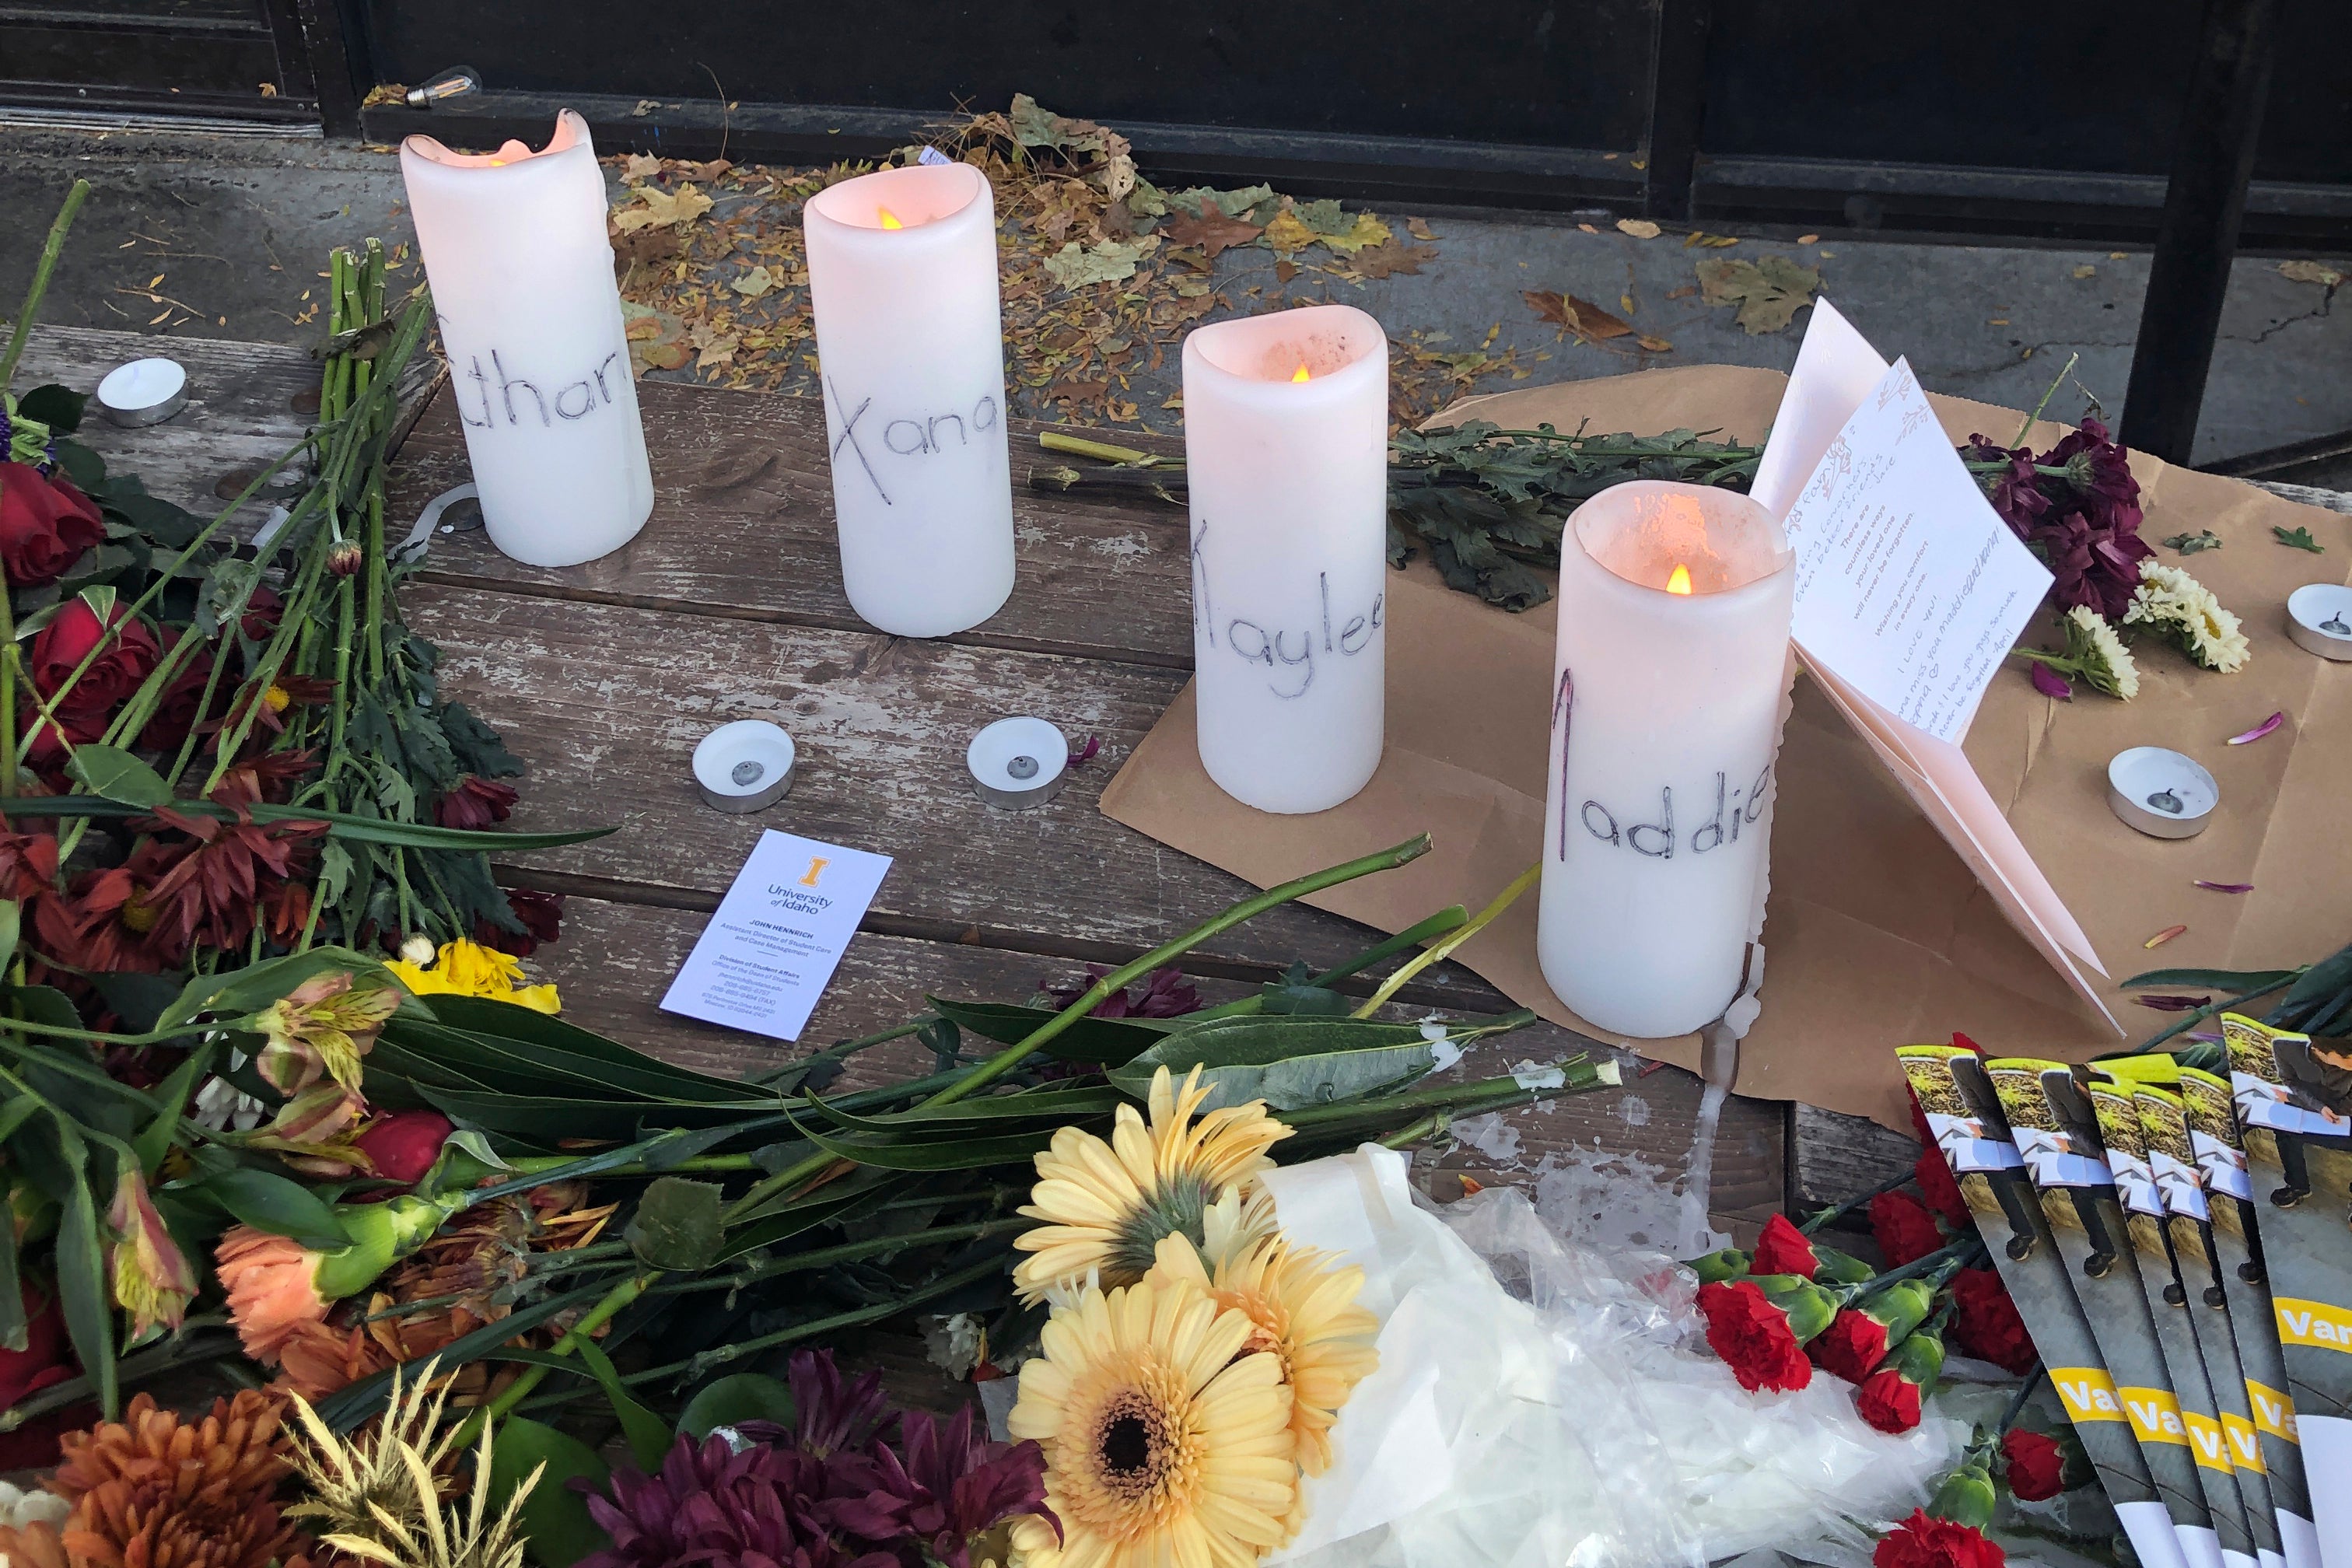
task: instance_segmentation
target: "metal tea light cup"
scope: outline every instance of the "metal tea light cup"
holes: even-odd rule
[[[692,765],[698,789],[705,803],[717,810],[737,815],[756,812],[782,800],[792,787],[797,748],[788,732],[767,720],[741,720],[719,726],[703,738],[694,750]]]
[[[2286,601],[2286,630],[2296,645],[2322,658],[2336,661],[2352,661],[2352,587],[2329,584],[2310,584],[2296,589]]]
[[[2109,803],[2116,815],[2127,825],[2148,836],[2170,839],[2188,838],[2201,833],[2211,821],[2219,801],[2219,785],[2208,770],[2179,752],[2158,747],[2134,747],[2118,753],[2108,765]]]
[[[1061,731],[1047,721],[1029,716],[1015,716],[995,721],[976,733],[967,750],[967,764],[976,796],[989,805],[1006,809],[1026,809],[1045,804],[1060,792],[1068,779],[1068,745]]]
[[[142,427],[167,421],[184,409],[188,398],[189,378],[184,366],[166,357],[151,357],[130,362],[112,370],[99,384],[95,398],[108,421],[124,427]]]

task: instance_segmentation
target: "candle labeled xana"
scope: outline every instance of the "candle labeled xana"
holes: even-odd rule
[[[1376,772],[1383,747],[1386,605],[1387,336],[1373,317],[1348,306],[1325,306],[1266,313],[1198,329],[1184,341],[1183,382],[1195,642],[1198,752],[1208,776],[1233,797],[1263,811],[1294,814],[1328,810],[1357,795]]]
[[[856,614],[885,633],[937,637],[967,629],[991,617],[1009,597],[1015,575],[995,217],[991,185],[977,168],[950,163],[887,169],[835,184],[807,201],[803,220],[845,591]]]
[[[543,152],[510,141],[494,155],[457,154],[428,136],[412,135],[402,144],[402,168],[487,531],[497,549],[525,564],[556,568],[596,559],[629,542],[651,515],[653,489],[606,225],[607,199],[585,121],[567,109]]]
[[[1769,801],[1788,667],[1795,563],[1778,522],[1757,502],[1727,491],[1657,480],[1618,484],[1580,505],[1563,531],[1538,948],[1547,984],[1577,1015],[1601,1029],[1643,1038],[1683,1035],[1719,1018],[1739,991],[1767,864]]]

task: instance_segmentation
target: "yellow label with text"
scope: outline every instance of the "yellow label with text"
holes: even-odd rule
[[[2110,1376],[2104,1369],[2077,1367],[2049,1368],[2048,1374],[2068,1415],[2073,1422],[2122,1421],[2126,1418]]]
[[[2156,1442],[2189,1446],[2189,1437],[2174,1394],[2170,1390],[2126,1385],[2116,1390],[2137,1436],[2143,1443]]]
[[[2279,1334],[2283,1343],[2325,1349],[2352,1354],[2352,1310],[2323,1301],[2281,1296],[2273,1299]]]
[[[2292,1443],[2299,1443],[2294,1407],[2290,1395],[2248,1378],[2245,1382],[2256,1429],[2263,1434]]]
[[[2228,1436],[2220,1422],[2193,1412],[2181,1411],[2179,1416],[2187,1429],[2193,1455],[2200,1467],[2226,1473],[2231,1470],[2232,1466]]]
[[[2237,1468],[2266,1474],[2266,1468],[2261,1456],[2258,1430],[2251,1421],[2226,1412],[2220,1415],[2227,1434],[2231,1465]]]

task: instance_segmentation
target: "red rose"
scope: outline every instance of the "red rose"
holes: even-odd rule
[[[21,587],[51,583],[104,537],[104,523],[100,510],[60,472],[48,479],[29,465],[0,462],[0,562],[5,563],[9,586]]]
[[[1885,1355],[1890,1342],[1887,1327],[1864,1311],[1842,1308],[1829,1328],[1807,1346],[1811,1358],[1824,1369],[1851,1384],[1862,1384]]]
[[[458,787],[442,795],[435,806],[436,817],[439,826],[479,830],[508,819],[518,798],[518,791],[511,785],[468,773],[462,776]]]
[[[179,747],[204,714],[199,711],[215,668],[214,654],[207,648],[199,648],[162,692],[154,710],[139,739],[141,746],[161,750]],[[176,647],[181,638],[191,634],[173,627],[166,632],[163,649],[167,654]],[[226,694],[216,684],[212,687],[216,709],[223,704]]]
[[[396,1111],[378,1117],[354,1140],[356,1147],[368,1157],[379,1177],[405,1184],[414,1184],[431,1170],[454,1127],[448,1118],[435,1110]]]
[[[100,742],[107,727],[110,716],[102,711],[92,713],[61,712],[58,723],[39,720],[36,710],[28,707],[19,718],[28,733],[26,759],[32,767],[45,773],[61,763],[68,754],[68,744],[77,747]]]
[[[2005,1568],[2005,1552],[1972,1527],[1933,1517],[1916,1508],[1913,1515],[1878,1542],[1872,1557],[1875,1568]]]
[[[1873,1233],[1889,1268],[1897,1268],[1940,1249],[1946,1239],[1933,1214],[1917,1200],[1899,1192],[1880,1193],[1870,1204],[1869,1213]]]
[[[2003,1436],[2004,1473],[2011,1492],[2021,1500],[2036,1501],[2056,1497],[2064,1488],[2064,1454],[2060,1445],[2047,1435],[2021,1427],[2012,1427]]]
[[[1768,1220],[1753,1251],[1751,1272],[1758,1274],[1791,1274],[1809,1279],[1814,1279],[1818,1263],[1811,1240],[1782,1215],[1774,1215]]]
[[[1730,1367],[1743,1388],[1752,1392],[1761,1389],[1780,1391],[1801,1389],[1810,1382],[1812,1368],[1785,1314],[1753,1281],[1744,1279],[1724,1283],[1709,1283],[1699,1288],[1696,1303],[1707,1320],[1706,1339],[1711,1348]]]
[[[104,647],[56,708],[60,720],[88,719],[110,713],[120,702],[136,689],[160,660],[160,647],[154,632],[141,621],[129,617],[126,606],[116,605],[104,624],[85,600],[76,596],[32,639],[30,672],[36,687],[46,697],[55,697],[82,661],[104,642]]]
[[[1921,1388],[1905,1377],[1899,1370],[1889,1365],[1872,1373],[1861,1382],[1856,1397],[1857,1411],[1873,1428],[1894,1435],[1906,1432],[1918,1426],[1921,1411]]]
[[[2038,1356],[2031,1336],[1997,1272],[1990,1268],[1965,1268],[1959,1271],[1950,1285],[1955,1314],[1948,1332],[1951,1341],[1967,1354],[1993,1363],[2019,1376],[2031,1372]]]

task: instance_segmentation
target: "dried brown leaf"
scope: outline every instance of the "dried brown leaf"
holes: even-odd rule
[[[1226,250],[1253,242],[1263,232],[1258,226],[1225,216],[1211,207],[1202,217],[1179,216],[1165,222],[1158,231],[1171,244],[1197,249],[1211,259]]]
[[[1783,256],[1767,255],[1756,262],[1718,258],[1697,261],[1696,266],[1703,303],[1716,307],[1738,304],[1738,323],[1752,336],[1786,330],[1798,310],[1810,304],[1821,282],[1819,269],[1801,268]]]
[[[1631,237],[1642,239],[1657,238],[1662,231],[1655,222],[1645,219],[1620,219],[1615,226],[1619,231]]]
[[[1408,234],[1416,240],[1433,241],[1438,237],[1429,227],[1425,220],[1417,216],[1410,216],[1405,219],[1405,225]]]
[[[1384,279],[1398,274],[1418,274],[1423,263],[1435,259],[1438,251],[1431,246],[1406,246],[1393,239],[1365,248],[1354,257],[1350,264],[1354,271],[1368,279]]]
[[[2281,263],[2278,269],[2282,276],[2292,281],[2314,284],[2331,289],[2344,283],[2346,274],[2337,268],[2312,259],[2295,259]]]

